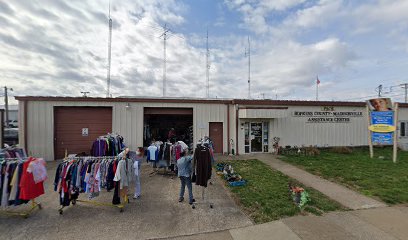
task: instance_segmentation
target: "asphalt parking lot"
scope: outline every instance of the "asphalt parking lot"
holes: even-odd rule
[[[56,163],[52,162],[47,165],[49,179],[46,182],[46,193],[37,200],[42,203],[43,209],[35,212],[27,219],[14,216],[0,216],[0,239],[148,239],[172,237],[217,231],[253,225],[250,219],[240,210],[229,196],[222,184],[221,180],[217,178],[213,180],[213,184],[206,189],[208,201],[202,202],[201,195],[202,189],[193,185],[195,197],[198,203],[194,209],[186,202],[178,203],[179,178],[158,174],[150,175],[152,169],[146,163],[142,167],[142,198],[135,200],[131,199],[129,203],[121,213],[118,208],[106,206],[97,206],[80,203],[66,208],[61,216],[58,211],[59,207],[58,194],[54,192],[52,184],[55,173]],[[110,203],[114,193],[103,190],[102,194],[95,201]],[[81,194],[80,199],[87,200],[87,195]],[[210,208],[208,202],[212,202],[214,207]],[[26,206],[20,206],[15,210],[20,210]]]

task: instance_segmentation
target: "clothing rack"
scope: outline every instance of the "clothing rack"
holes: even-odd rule
[[[72,205],[76,205],[76,203],[80,203],[92,205],[97,206],[106,206],[115,208],[119,208],[120,212],[123,212],[124,210],[125,205],[129,203],[129,198],[128,194],[126,194],[120,204],[116,204],[104,202],[101,202],[93,200],[85,200],[75,199],[71,200]],[[84,157],[78,157],[68,158],[64,159],[64,162],[78,161],[82,160],[91,161],[98,161],[105,160],[112,161],[117,159],[117,157],[115,156],[108,156],[96,157],[90,156],[86,156]],[[68,206],[61,206],[60,210],[59,208],[58,210],[60,215],[64,214],[63,213],[63,209]]]
[[[200,187],[202,188],[201,201],[199,202],[193,202],[192,207],[192,209],[195,209],[197,204],[201,204],[206,205],[208,204],[210,208],[213,208],[214,206],[214,204],[208,200],[209,199],[208,192],[207,193],[207,198],[206,200],[205,195],[206,190],[205,192],[206,187]]]
[[[41,203],[36,202],[35,199],[35,198],[30,200],[31,204],[29,209],[18,211],[6,209],[5,210],[2,206],[0,209],[0,215],[13,216],[19,216],[24,218],[28,218],[31,214],[37,207],[40,211],[42,208],[42,207]],[[12,162],[25,161],[29,158],[25,157],[23,158],[0,158],[0,162],[7,161]]]
[[[211,209],[212,207],[213,209],[214,205],[213,203],[209,201],[209,191],[207,191],[207,198],[205,197],[206,195],[206,188],[212,185],[213,185],[211,179],[208,180],[209,184],[208,183],[207,187],[203,186],[201,186],[202,190],[201,195],[201,201],[199,202],[193,202],[192,206],[192,210],[196,208],[196,205],[201,204],[207,205],[208,204]],[[211,154],[210,149],[213,148],[213,144],[211,140],[208,136],[204,136],[204,137],[200,139],[197,143],[196,148],[200,146],[203,147],[208,148],[209,153]],[[213,159],[211,159],[211,169],[213,165]],[[196,167],[197,166],[194,166],[194,170]],[[196,153],[197,152],[193,153],[196,154]]]

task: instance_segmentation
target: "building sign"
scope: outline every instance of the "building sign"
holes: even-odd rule
[[[393,135],[395,130],[394,121],[394,112],[392,111],[371,111],[370,114],[370,124],[369,129],[372,133],[372,143],[375,144],[386,145],[393,144]]]
[[[251,133],[252,135],[257,137],[262,136],[262,125],[260,124],[251,124]]]
[[[82,128],[82,136],[88,136],[88,128]]]
[[[363,116],[363,112],[354,112],[356,111],[350,112],[334,111],[334,107],[322,107],[322,111],[294,111],[292,116],[295,117],[302,117],[307,118],[307,123],[348,123],[350,122],[352,117],[361,117]]]

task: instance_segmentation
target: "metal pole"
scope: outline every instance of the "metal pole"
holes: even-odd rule
[[[8,107],[8,89],[5,85],[4,89],[5,93],[5,112],[6,116],[5,114],[6,118],[6,127],[9,127],[9,122]]]
[[[206,57],[206,78],[207,82],[206,97],[209,98],[209,71],[210,67],[209,62],[209,54],[208,37],[208,27],[207,29],[206,46],[207,50]]]
[[[250,76],[250,39],[248,35],[248,99],[252,98],[251,97],[251,91]]]
[[[111,65],[111,53],[112,35],[112,20],[110,17],[110,1],[109,3],[109,30],[108,47],[108,59],[107,76],[107,89],[106,96],[107,98],[110,97],[110,89],[111,81],[110,77]]]
[[[368,136],[369,152],[370,158],[373,158],[374,155],[373,150],[372,138],[372,134],[371,130],[368,129]],[[368,105],[366,105],[367,116],[367,120],[368,126],[369,127],[371,123],[370,118],[371,118],[370,115],[370,111]]]
[[[167,27],[165,23],[163,37],[164,39],[164,43],[163,41],[164,47],[164,55],[163,62],[164,66],[163,71],[163,97],[167,96],[166,95],[166,43],[167,31]]]

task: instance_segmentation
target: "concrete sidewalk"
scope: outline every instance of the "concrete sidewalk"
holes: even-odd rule
[[[329,181],[315,175],[309,173],[301,169],[280,160],[274,155],[270,154],[252,154],[248,155],[242,155],[238,157],[232,156],[237,159],[257,159],[267,164],[273,168],[292,178],[297,180],[306,186],[311,187],[319,191],[328,197],[338,202],[344,206],[353,210],[362,209],[381,207],[386,207],[387,205],[383,203],[358,193],[338,184]],[[227,159],[231,157],[224,158],[222,159]]]
[[[320,217],[314,216],[297,216],[263,224],[234,229],[223,231],[193,235],[183,236],[172,238],[165,238],[171,240],[203,240],[207,239],[218,240],[296,240],[314,240],[343,239],[351,240],[355,239],[364,240],[403,240],[408,239],[408,230],[407,225],[408,211],[408,207],[382,207],[384,208],[367,209],[343,212],[333,212]]]
[[[276,240],[280,239],[291,240],[325,240],[330,239],[389,240],[408,239],[408,207],[388,207],[383,203],[367,197],[344,187],[308,173],[305,171],[277,159],[274,155],[266,154],[252,154],[243,156],[219,156],[219,160],[248,159],[258,159],[269,165],[273,168],[297,180],[310,187],[314,188],[343,205],[356,211],[336,212],[331,212],[319,217],[314,215],[302,216],[295,216],[267,223],[222,231],[194,235],[182,236],[166,239],[179,240],[202,240],[206,239],[219,240]]]

